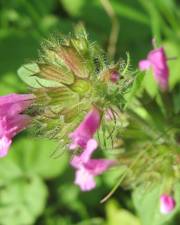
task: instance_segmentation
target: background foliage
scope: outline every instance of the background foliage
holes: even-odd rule
[[[38,0],[0,0],[0,95],[16,92],[26,92],[26,87],[18,77],[16,72],[23,63],[29,62],[37,57],[40,44],[42,40],[60,32],[65,33],[70,32],[75,24],[81,21],[85,24],[91,40],[96,41],[107,51],[113,21],[120,27],[116,48],[115,58],[126,58],[126,52],[130,52],[132,69],[136,67],[138,61],[146,56],[147,52],[151,49],[151,38],[155,36],[158,42],[163,44],[169,56],[177,56],[176,62],[171,62],[171,76],[170,83],[172,88],[180,79],[180,57],[180,23],[180,1],[170,0],[110,0],[116,16],[109,16],[103,5],[104,0]],[[178,210],[172,216],[164,217],[157,215],[158,207],[158,190],[154,190],[146,195],[140,191],[133,194],[131,199],[131,192],[120,189],[108,202],[102,205],[100,201],[114,185],[116,173],[107,173],[99,179],[97,189],[88,193],[83,193],[73,184],[74,174],[68,164],[68,158],[66,154],[56,159],[50,156],[58,144],[43,140],[39,140],[28,137],[26,132],[17,137],[8,157],[0,161],[0,225],[73,225],[147,225],[172,224],[177,225],[180,217]],[[144,84],[151,95],[155,95],[157,91],[150,76],[146,76]],[[177,190],[177,197],[180,203],[180,197]]]

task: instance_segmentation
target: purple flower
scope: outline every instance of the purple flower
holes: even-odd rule
[[[81,156],[75,156],[71,162],[71,165],[76,169],[75,184],[79,186],[82,191],[89,191],[95,188],[96,184],[95,180],[95,176],[97,176],[101,174],[116,163],[114,160],[102,159],[89,159],[88,161],[84,162],[81,160]]]
[[[169,69],[167,63],[167,58],[165,52],[163,48],[158,48],[149,52],[149,53],[146,60],[142,60],[139,62],[139,66],[140,70],[147,70],[151,67],[153,71],[155,80],[156,80],[160,87],[162,91],[166,91],[168,88],[168,87]]]
[[[93,152],[97,147],[97,143],[96,140],[92,139],[91,138],[88,142],[86,147],[80,156],[74,156],[71,162],[71,165],[76,169],[75,184],[80,186],[81,190],[84,191],[89,191],[95,188],[96,184],[95,180],[95,176],[102,174],[105,171],[110,167],[114,165],[115,165],[116,161],[115,160],[99,159],[91,159],[91,156]]]
[[[99,127],[100,125],[100,121],[101,119],[99,110],[95,107],[93,107],[91,111],[86,115],[84,119],[80,124],[69,136],[72,140],[72,142],[69,147],[71,149],[76,149],[77,147],[86,148],[86,146],[89,140],[92,139],[95,133]]]
[[[11,94],[9,95],[0,97],[0,157],[3,157],[7,155],[10,146],[12,142],[12,138],[18,133],[24,129],[29,123],[31,120],[29,116],[21,114],[32,102],[34,98],[34,96],[30,94],[25,95]]]
[[[175,207],[176,203],[174,199],[170,195],[164,194],[162,196],[161,194],[160,201],[160,212],[163,214],[167,214],[171,212],[172,212]]]

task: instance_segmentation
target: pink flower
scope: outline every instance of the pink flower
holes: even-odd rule
[[[92,139],[95,133],[99,127],[100,125],[100,114],[99,110],[95,107],[93,107],[91,111],[86,115],[84,119],[80,124],[69,136],[72,140],[72,142],[69,147],[71,149],[76,149],[77,147],[86,148],[86,146],[89,140]]]
[[[18,114],[24,111],[32,102],[32,101],[35,97],[34,95],[30,94],[11,94],[4,96],[0,96],[0,117],[5,115],[6,116],[13,116]]]
[[[84,162],[81,160],[81,156],[75,156],[71,162],[71,165],[76,169],[75,184],[79,186],[82,191],[89,191],[95,188],[96,184],[95,180],[95,176],[102,174],[105,171],[110,167],[114,165],[115,165],[116,162],[114,160],[102,159],[89,159],[88,161]]]
[[[99,175],[105,171],[111,166],[113,165],[115,161],[111,160],[101,159],[91,159],[91,157],[92,153],[96,150],[98,145],[96,141],[93,137],[100,125],[100,119],[101,119],[99,110],[97,108],[93,107],[93,109],[86,115],[84,119],[78,127],[69,135],[72,140],[72,142],[70,146],[70,149],[74,149],[78,147],[82,148],[83,152],[78,156],[74,156],[71,162],[71,164],[76,170],[75,184],[79,185],[82,191],[88,191],[94,188],[95,188],[96,184],[95,180],[95,176]]]
[[[87,143],[86,147],[83,151],[80,156],[76,157],[76,160],[74,162],[78,159],[80,161],[75,163],[77,164],[78,163],[83,163],[81,162],[85,163],[88,162],[91,157],[92,153],[97,149],[98,145],[96,140],[94,139],[90,139]]]
[[[31,104],[34,97],[33,95],[23,95],[11,94],[9,95],[0,97],[0,157],[3,157],[7,155],[10,146],[12,142],[12,138],[18,133],[24,129],[28,125],[31,120],[29,116],[21,114],[27,107]]]
[[[172,212],[175,207],[176,203],[174,199],[172,199],[174,198],[166,194],[162,194],[164,195],[161,195],[160,200],[160,212],[163,214],[167,214],[171,212]]]
[[[90,139],[88,142],[86,147],[80,156],[74,156],[71,162],[71,165],[76,169],[75,184],[80,186],[81,190],[84,191],[89,191],[95,188],[96,184],[95,180],[95,176],[102,174],[105,171],[116,163],[117,162],[113,160],[101,159],[91,159],[91,156],[93,152],[97,147],[97,143],[94,139]]]
[[[167,58],[165,54],[165,52],[163,48],[158,48],[149,52],[149,53],[146,60],[142,60],[139,62],[139,66],[140,70],[147,70],[151,67],[153,69],[154,77],[161,89],[161,90],[165,91],[169,88],[168,87],[169,69],[167,63]]]

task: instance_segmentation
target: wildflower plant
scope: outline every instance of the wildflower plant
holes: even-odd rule
[[[180,177],[180,122],[179,94],[180,86],[170,87],[169,82],[170,73],[168,66],[169,62],[163,47],[152,50],[148,55],[147,59],[139,62],[139,70],[134,71],[130,69],[130,58],[127,53],[127,61],[121,60],[115,63],[109,59],[96,43],[91,43],[86,32],[83,27],[79,27],[73,34],[66,36],[60,35],[60,37],[44,41],[37,61],[22,66],[18,72],[19,76],[28,85],[33,100],[24,111],[31,120],[30,128],[35,136],[45,137],[57,141],[57,148],[52,153],[52,157],[61,159],[61,155],[65,150],[71,155],[70,164],[75,170],[75,184],[79,186],[82,191],[89,191],[96,187],[95,177],[101,174],[110,168],[116,168],[119,176],[113,189],[102,201],[107,200],[121,184],[125,188],[137,190],[143,188],[143,193],[147,192],[157,186],[161,186],[159,194],[159,209],[164,215],[172,212],[179,200],[175,199],[177,187]],[[143,85],[144,76],[153,76],[159,89],[157,96],[152,96]],[[1,133],[5,131],[0,127],[0,148],[3,148],[3,140]],[[153,74],[145,74],[144,70],[152,70]],[[0,114],[0,124],[4,121]],[[98,153],[102,158],[97,157]]]

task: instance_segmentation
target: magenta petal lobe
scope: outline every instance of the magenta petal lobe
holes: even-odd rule
[[[141,60],[139,63],[139,68],[141,71],[148,70],[150,68],[151,64],[149,60]]]

